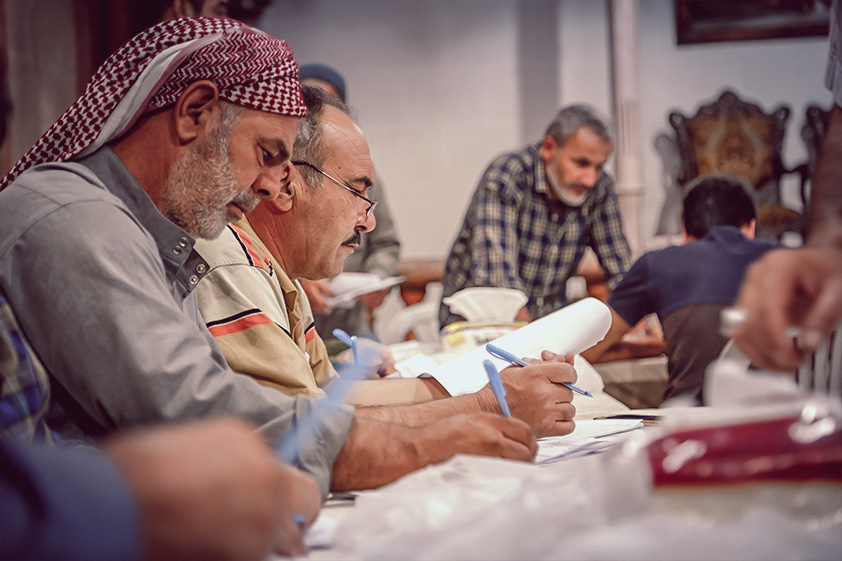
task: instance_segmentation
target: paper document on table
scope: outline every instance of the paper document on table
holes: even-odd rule
[[[390,288],[402,282],[405,278],[397,276],[382,278],[378,274],[366,273],[343,272],[330,281],[330,288],[334,295],[325,299],[325,303],[334,308],[352,308],[357,297],[369,293]]]
[[[599,420],[577,421],[575,431],[567,436],[542,438],[538,440],[539,449],[535,459],[535,463],[541,465],[552,463],[561,460],[588,454],[599,451],[611,446],[625,437],[625,433],[643,427],[643,423],[638,419],[622,419],[620,420]]]
[[[607,305],[594,298],[586,298],[534,321],[493,341],[495,345],[519,357],[540,358],[541,351],[546,350],[562,354],[582,352],[602,340],[610,327],[612,319],[611,312]],[[491,359],[499,371],[510,364],[490,355],[484,345],[428,371],[452,396],[475,392],[482,388],[488,381],[482,363],[483,359]],[[580,380],[577,385],[593,393],[592,389]]]

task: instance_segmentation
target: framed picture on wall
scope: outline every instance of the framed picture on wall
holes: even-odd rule
[[[674,0],[677,45],[717,42],[819,36],[828,35],[831,0]]]

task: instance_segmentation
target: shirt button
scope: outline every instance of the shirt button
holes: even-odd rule
[[[206,272],[207,268],[205,264],[201,263],[197,265],[195,270],[197,274],[202,274]]]
[[[186,238],[182,238],[179,240],[179,244],[182,248],[186,248],[188,244],[188,239]]]
[[[184,250],[180,247],[174,247],[173,250],[172,250],[175,255],[180,255],[183,251]]]
[[[198,283],[199,281],[199,277],[195,275],[191,275],[189,278],[189,280],[190,284],[194,285]]]

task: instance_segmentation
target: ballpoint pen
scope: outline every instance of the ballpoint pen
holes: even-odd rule
[[[333,335],[343,343],[352,349],[353,356],[354,360],[354,364],[359,364],[357,336],[351,336],[346,332],[339,328],[337,328],[332,331]]]
[[[516,356],[490,343],[486,343],[486,349],[491,355],[510,363],[511,364],[521,366],[528,366],[529,364]],[[562,384],[578,394],[590,397],[594,397],[591,393],[570,383],[564,383]]]
[[[499,373],[493,363],[489,360],[483,360],[483,364],[485,368],[490,384],[493,393],[498,403],[499,408],[504,415],[508,417],[512,417],[506,399],[506,394]]]

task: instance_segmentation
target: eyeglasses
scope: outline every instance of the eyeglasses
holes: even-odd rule
[[[291,163],[295,166],[306,166],[311,168],[323,175],[338,185],[344,188],[370,205],[365,209],[365,217],[368,219],[379,201],[375,199],[372,200],[366,197],[358,190],[338,180],[316,166],[306,161],[292,161]]]

